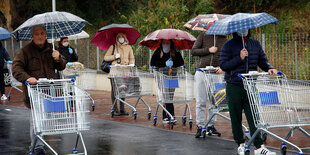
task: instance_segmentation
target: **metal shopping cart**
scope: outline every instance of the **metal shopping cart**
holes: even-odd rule
[[[47,79],[39,79],[37,85],[30,85],[26,83],[29,97],[30,99],[32,116],[34,129],[34,134],[37,136],[35,141],[39,140],[43,142],[53,154],[57,155],[56,151],[42,138],[45,135],[54,135],[72,133],[77,133],[77,138],[74,149],[73,148],[72,153],[78,153],[77,147],[79,138],[80,139],[84,150],[84,154],[87,154],[86,146],[85,146],[81,131],[89,130],[90,126],[89,115],[89,104],[93,102],[89,97],[87,93],[83,90],[75,86],[74,80],[68,79],[49,80]],[[34,146],[32,146],[32,152],[34,152]]]
[[[116,104],[118,100],[119,101],[130,107],[132,110],[133,118],[136,119],[137,115],[137,106],[140,100],[141,100],[144,105],[146,106],[148,119],[152,118],[151,117],[151,110],[150,106],[146,103],[142,97],[147,95],[151,95],[152,93],[152,85],[150,85],[150,79],[153,79],[152,78],[151,74],[138,70],[134,65],[134,67],[126,65],[112,65],[114,66],[110,66],[110,73],[114,90],[115,100],[112,106],[111,111],[111,117],[115,116],[114,115],[115,109],[113,108]],[[133,106],[121,98],[137,98],[137,100],[134,106]]]
[[[74,79],[77,86],[82,89],[85,90],[89,90],[89,88],[94,89],[95,86],[93,85],[96,85],[96,73],[92,71],[87,71],[83,69],[84,70],[78,69],[80,70],[75,70],[70,68],[66,68],[66,69],[62,71],[58,71],[59,75],[61,79]],[[92,101],[93,102],[92,107],[92,111],[96,110],[95,109],[95,105],[94,101],[90,95],[88,93],[88,96]]]
[[[207,133],[206,128],[211,121],[213,117],[217,115],[225,119],[226,120],[230,121],[232,120],[228,117],[220,113],[221,112],[227,111],[228,105],[226,101],[226,90],[225,85],[224,74],[216,74],[216,67],[210,66],[208,66],[204,68],[198,68],[198,71],[202,71],[204,74],[205,78],[204,82],[208,97],[208,102],[212,103],[211,106],[212,104],[211,110],[213,111],[213,115],[209,117],[202,129],[202,134],[203,138],[205,138]],[[249,139],[250,135],[249,131],[246,126],[242,125],[243,128],[245,133],[246,138]]]
[[[157,90],[157,102],[158,104],[154,116],[153,120],[153,124],[156,125],[157,121],[157,114],[159,107],[163,108],[163,109],[170,118],[169,123],[172,130],[175,122],[175,117],[177,116],[172,116],[163,105],[165,103],[185,103],[185,107],[184,114],[181,116],[183,125],[185,125],[187,118],[187,111],[189,115],[189,125],[191,129],[192,127],[192,117],[189,102],[193,100],[193,92],[194,76],[189,73],[185,71],[185,67],[181,66],[183,67],[171,68],[165,67],[153,69],[156,85],[155,83]]]
[[[16,86],[21,86],[21,83],[14,78],[12,72],[12,63],[7,61],[6,64],[8,69],[8,73],[5,77],[5,80],[8,85],[9,83],[11,87],[9,91],[7,97],[9,101],[11,97],[11,93],[13,88],[17,90],[22,93],[24,92]]]
[[[255,72],[251,72],[247,74],[243,74],[239,75],[242,79],[249,98],[250,104],[251,109],[253,117],[257,130],[250,139],[245,147],[245,154],[250,154],[249,147],[254,138],[258,133],[262,132],[267,134],[282,142],[281,149],[282,154],[286,154],[286,144],[297,150],[299,155],[303,155],[302,151],[299,147],[288,141],[294,129],[298,129],[308,137],[310,138],[310,134],[300,127],[310,125],[310,102],[309,98],[310,94],[310,83],[305,82],[301,81],[287,79],[285,75],[280,72],[275,76],[269,75],[265,72],[261,73]],[[270,128],[277,128],[280,127],[287,127],[291,128],[286,137],[282,138],[273,133],[267,130]]]

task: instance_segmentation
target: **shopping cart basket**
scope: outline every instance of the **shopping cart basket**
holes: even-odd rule
[[[209,117],[205,124],[202,128],[202,134],[203,138],[205,138],[207,133],[206,128],[211,121],[213,117],[217,115],[225,119],[226,120],[230,121],[232,120],[228,117],[220,113],[227,110],[228,105],[226,101],[226,90],[225,85],[224,74],[216,74],[216,67],[210,66],[208,66],[204,68],[199,68],[196,70],[201,71],[204,73],[205,78],[204,82],[208,97],[208,102],[212,103],[211,106],[212,104],[211,110],[213,111],[213,115]],[[247,128],[247,127],[242,124],[242,126],[244,130],[246,138],[248,139],[250,138],[250,134],[248,129]],[[220,136],[220,135],[221,134],[217,135]]]
[[[17,90],[22,93],[24,92],[16,86],[20,85],[21,87],[21,83],[16,80],[13,76],[12,71],[12,65],[11,61],[10,64],[7,60],[6,64],[8,69],[8,75],[6,76],[5,77],[6,80],[11,86],[7,96],[7,97],[9,101],[11,97],[11,93],[13,88]]]
[[[297,146],[290,142],[288,140],[292,133],[293,129],[298,129],[308,137],[310,138],[310,134],[300,127],[310,125],[310,102],[309,98],[310,94],[310,84],[302,81],[292,80],[287,79],[285,75],[280,72],[275,76],[269,75],[265,72],[261,73],[255,72],[251,72],[247,74],[243,74],[239,75],[242,79],[246,90],[247,91],[254,122],[257,128],[257,130],[252,137],[248,142],[245,148],[246,150],[245,154],[250,154],[249,147],[254,138],[258,133],[262,132],[267,134],[282,142],[281,150],[282,154],[286,154],[287,145],[291,146],[299,152],[299,154],[303,154],[302,150]],[[291,128],[286,137],[282,138],[273,133],[267,130],[270,128],[277,128],[280,127],[287,127]]]
[[[118,100],[119,101],[130,107],[132,110],[133,118],[136,119],[137,115],[137,106],[140,100],[141,100],[144,105],[146,106],[148,119],[152,118],[151,117],[151,110],[150,106],[146,103],[142,97],[147,95],[151,95],[152,93],[152,86],[149,82],[152,78],[151,74],[138,70],[135,65],[134,67],[126,65],[112,65],[114,66],[110,66],[110,74],[112,79],[112,83],[114,88],[115,101],[114,102],[111,109],[111,117],[115,116],[114,115],[115,109],[113,108],[116,104]],[[134,106],[123,100],[121,99],[123,98],[137,98],[137,100]]]
[[[76,86],[84,90],[89,90],[85,88],[89,88],[86,86],[94,87],[94,86],[96,82],[95,77],[96,79],[96,73],[89,71],[83,70],[76,70],[68,68],[66,68],[66,69],[62,71],[58,71],[58,73],[61,79],[74,79],[75,81]],[[95,104],[93,99],[88,93],[88,96],[92,101],[93,102],[92,107],[92,111],[96,110],[95,109]],[[93,87],[92,89],[94,89]]]
[[[189,73],[185,71],[185,67],[181,66],[183,67],[171,68],[165,67],[153,69],[156,85],[155,83],[157,90],[157,102],[158,104],[154,116],[153,120],[153,124],[156,125],[157,121],[157,114],[159,107],[163,108],[163,109],[167,114],[170,118],[170,126],[172,130],[175,122],[175,118],[173,118],[178,116],[172,116],[167,110],[164,106],[163,104],[168,103],[185,103],[185,107],[184,114],[181,116],[183,125],[185,125],[187,118],[187,111],[189,115],[189,125],[191,129],[192,127],[192,117],[189,102],[193,100],[193,94],[194,76]],[[172,70],[172,75],[171,73]]]
[[[76,153],[78,152],[77,148],[78,140],[80,139],[84,150],[84,154],[87,154],[86,146],[85,146],[81,131],[89,130],[89,123],[90,125],[89,116],[89,104],[93,102],[89,97],[87,93],[83,90],[75,86],[74,80],[68,79],[51,80],[45,79],[39,79],[37,85],[31,85],[26,82],[29,97],[30,99],[32,116],[34,129],[34,134],[37,136],[35,141],[39,140],[43,142],[54,154],[57,154],[55,150],[42,138],[45,135],[54,135],[72,133],[77,133],[77,138],[75,146],[72,152]],[[32,147],[32,153],[34,150],[35,143]]]

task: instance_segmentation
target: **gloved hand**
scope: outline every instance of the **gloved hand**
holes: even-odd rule
[[[116,53],[115,57],[116,59],[120,58],[120,54],[118,53]]]
[[[172,67],[173,66],[173,62],[171,58],[167,60],[166,63],[167,68],[168,67]]]
[[[73,54],[73,49],[72,48],[68,48],[70,54]]]
[[[72,62],[68,62],[67,65],[72,66],[73,66],[73,63]]]
[[[10,60],[6,62],[8,63],[6,64],[12,64],[12,61]]]
[[[136,65],[132,64],[127,65],[130,67],[134,67]]]

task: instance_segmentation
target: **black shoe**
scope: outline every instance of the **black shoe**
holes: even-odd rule
[[[211,127],[210,125],[207,129],[207,133],[210,137],[212,135],[216,135],[220,136],[221,134],[221,133],[217,131],[213,125]]]
[[[195,134],[195,138],[199,138],[202,134],[202,127],[198,127],[197,129],[197,133]]]
[[[121,110],[120,113],[120,115],[129,115],[129,113],[123,110]]]
[[[114,116],[120,116],[122,114],[118,111],[114,111]]]
[[[35,155],[45,155],[46,154],[44,149],[36,149],[35,151]]]

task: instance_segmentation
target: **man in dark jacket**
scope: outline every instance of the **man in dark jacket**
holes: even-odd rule
[[[199,57],[198,58],[196,65],[197,68],[204,68],[207,66],[212,66],[217,67],[216,72],[218,74],[224,73],[219,66],[219,62],[220,52],[223,44],[227,41],[226,36],[222,36],[206,35],[204,31],[198,37],[191,51],[191,55]],[[204,73],[200,71],[196,71],[195,76],[195,83],[196,105],[196,116],[197,132],[195,136],[197,138],[201,137],[202,127],[204,126],[206,115],[206,105],[208,94],[205,82],[205,78]],[[216,121],[216,116],[214,116],[208,125],[207,132],[208,135],[220,135],[220,133],[215,129],[214,125]],[[212,104],[213,103],[209,102],[209,106],[207,119],[209,120],[213,114],[212,108]],[[215,38],[215,43],[214,41]]]
[[[47,35],[44,26],[39,25],[32,28],[32,42],[20,49],[13,62],[12,70],[14,78],[22,83],[24,99],[24,102],[27,107],[30,108],[30,102],[26,85],[24,84],[26,80],[32,85],[36,84],[39,78],[56,78],[55,69],[59,70],[63,70],[65,68],[66,62],[65,58],[59,54],[58,50],[53,50],[51,44],[47,43],[46,39]],[[31,147],[34,147],[36,155],[39,154],[45,154],[45,151],[43,150],[44,144],[39,140],[35,141],[36,137],[33,130],[32,119],[30,119],[30,129]]]
[[[269,64],[264,52],[259,42],[249,37],[250,35],[246,29],[244,31],[233,33],[233,38],[225,43],[223,46],[220,57],[220,66],[225,73],[226,89],[226,97],[229,107],[229,111],[231,119],[232,130],[235,142],[239,145],[238,150],[238,154],[244,154],[244,145],[245,140],[243,135],[242,124],[242,110],[244,110],[250,129],[251,136],[256,130],[256,128],[253,119],[248,98],[246,90],[244,89],[242,79],[238,77],[238,73],[247,73],[250,71],[257,71],[257,67],[259,67],[270,74],[275,75],[277,71],[273,66]],[[268,155],[275,155],[275,153],[270,151],[264,146],[259,134],[255,137],[254,144],[257,149],[255,151],[255,155],[263,154]],[[242,40],[241,36],[245,36]]]

